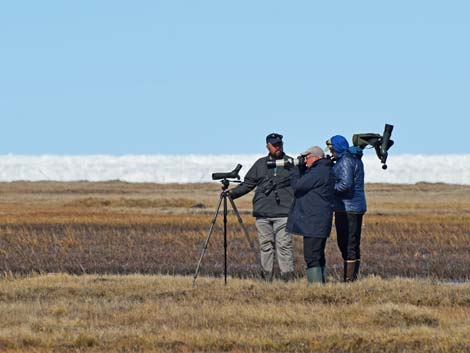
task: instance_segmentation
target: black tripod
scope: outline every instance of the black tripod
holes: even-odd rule
[[[224,229],[223,227],[224,235],[224,275],[225,285],[227,282],[227,214],[227,198],[230,202],[233,210],[236,215],[251,248],[258,262],[258,255],[256,251],[253,243],[250,238],[247,230],[244,224],[236,206],[229,192],[227,191],[229,186],[230,182],[225,176],[221,181],[222,185],[222,190],[218,204],[213,218],[211,224],[208,235],[203,248],[194,276],[193,283],[194,288],[196,281],[201,264],[209,243],[212,233],[222,202],[223,200],[223,217]],[[240,181],[231,180],[234,182],[238,182]]]

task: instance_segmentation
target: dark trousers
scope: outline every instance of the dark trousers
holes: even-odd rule
[[[324,267],[326,262],[325,259],[325,252],[326,238],[312,237],[303,237],[304,253],[304,258],[308,269],[314,267]]]
[[[344,261],[349,260],[356,260],[360,259],[360,249],[361,233],[363,214],[359,214],[336,212],[335,215],[335,224],[337,236],[337,242]]]

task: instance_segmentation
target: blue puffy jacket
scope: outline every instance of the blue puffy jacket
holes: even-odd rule
[[[365,213],[367,209],[364,188],[364,167],[361,159],[362,155],[362,150],[354,147],[349,147],[347,140],[342,136],[338,135],[331,138],[332,147],[336,153],[337,160],[333,168],[336,180],[335,183],[335,211],[357,213]]]
[[[307,237],[314,237],[327,238],[330,234],[332,225],[334,194],[334,177],[331,161],[326,159],[319,159],[309,168],[302,175],[297,167],[291,169],[291,184],[294,191],[294,200],[289,213],[287,225],[287,231],[293,234],[301,235]]]

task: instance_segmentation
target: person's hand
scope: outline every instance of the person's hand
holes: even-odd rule
[[[297,165],[298,171],[299,169],[300,174],[303,174],[307,169],[308,168],[306,164],[304,163],[300,163]]]

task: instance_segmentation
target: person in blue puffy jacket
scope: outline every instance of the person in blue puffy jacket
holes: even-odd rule
[[[336,135],[327,141],[327,148],[331,151],[334,162],[333,171],[335,175],[335,223],[337,238],[337,242],[344,261],[344,274],[343,279],[345,282],[356,281],[359,272],[360,262],[360,252],[361,232],[363,216],[367,210],[364,186],[364,167],[361,159],[362,155],[362,150],[357,147],[350,147],[346,138],[340,135]]]

